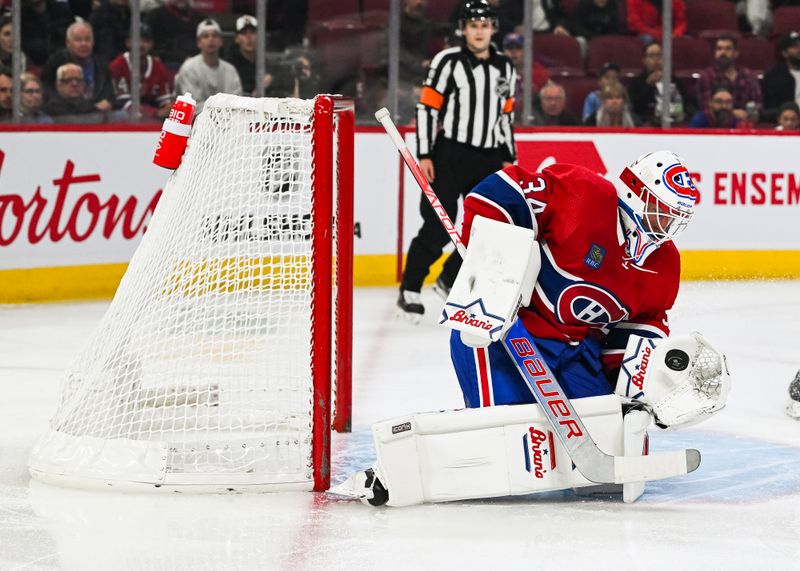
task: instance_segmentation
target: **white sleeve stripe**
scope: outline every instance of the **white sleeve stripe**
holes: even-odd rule
[[[508,184],[513,189],[519,194],[528,208],[530,216],[532,221],[533,229],[538,235],[538,228],[533,210],[526,199],[525,194],[517,182],[512,179],[507,173],[501,170],[497,172],[498,176]]]
[[[491,206],[501,212],[508,222],[510,224],[514,224],[513,218],[511,216],[504,208],[494,201],[484,196],[477,193],[470,193],[468,198],[478,200],[483,202]]]

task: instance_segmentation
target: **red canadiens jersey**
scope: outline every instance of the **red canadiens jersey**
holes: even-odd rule
[[[141,102],[154,107],[159,107],[172,98],[173,84],[173,79],[172,75],[160,59],[151,56],[142,59],[143,67],[141,75]],[[130,100],[130,90],[131,80],[129,52],[126,52],[113,60],[109,65],[109,70],[117,99],[123,102],[127,105]]]
[[[664,243],[638,266],[627,259],[615,188],[608,180],[582,167],[566,164],[556,164],[538,173],[531,173],[517,166],[510,166],[486,178],[467,195],[464,205],[465,214],[463,236],[467,241],[474,216],[478,215],[536,230],[542,254],[542,266],[529,307],[520,311],[520,319],[534,337],[579,342],[589,335],[604,340],[604,362],[609,369],[618,367],[630,334],[652,337],[666,337],[669,333],[666,311],[672,307],[678,292],[680,273],[679,253],[671,241]]]

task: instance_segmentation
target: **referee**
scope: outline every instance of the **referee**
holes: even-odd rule
[[[462,46],[445,49],[434,56],[417,105],[417,143],[421,169],[432,185],[441,203],[452,220],[456,219],[459,197],[465,195],[485,177],[515,161],[515,148],[512,129],[513,115],[513,94],[516,78],[513,63],[490,43],[497,28],[496,13],[486,0],[472,0],[465,4],[459,22],[464,41]],[[410,246],[397,303],[401,313],[416,321],[424,312],[420,291],[432,263],[438,259],[450,239],[424,195],[419,203],[423,224]],[[435,286],[437,293],[446,297],[462,263],[461,257],[454,251],[447,260]]]

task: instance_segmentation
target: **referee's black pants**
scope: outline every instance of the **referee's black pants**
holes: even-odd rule
[[[503,160],[501,149],[482,149],[440,137],[436,142],[433,150],[434,180],[432,186],[439,200],[454,223],[457,215],[459,197],[464,196],[485,177],[501,169]],[[422,226],[410,245],[401,286],[403,290],[419,292],[432,264],[441,256],[443,248],[450,240],[437,215],[423,194],[420,201],[420,210],[423,220]],[[448,287],[452,286],[463,261],[457,251],[453,251],[446,261],[440,276]]]

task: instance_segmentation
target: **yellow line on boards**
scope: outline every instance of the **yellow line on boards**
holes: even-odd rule
[[[112,298],[127,267],[127,263],[79,266],[0,270],[0,303],[20,303],[88,299]],[[745,279],[800,279],[800,251],[695,251],[682,251],[682,280]],[[354,284],[359,287],[382,286],[396,286],[396,257],[392,254],[359,255],[354,258]],[[432,283],[438,275],[445,255],[432,267],[426,283]]]

